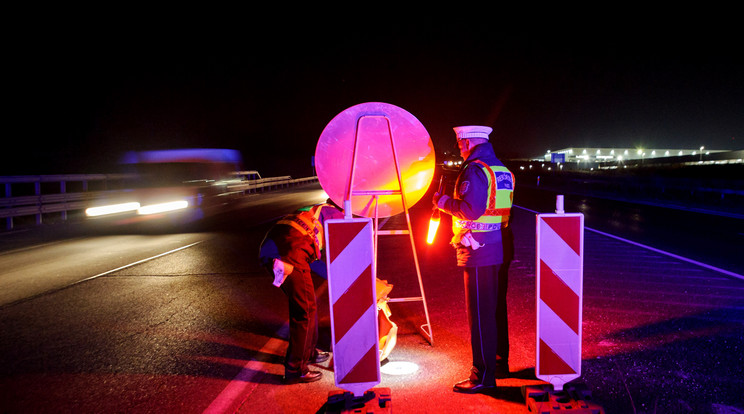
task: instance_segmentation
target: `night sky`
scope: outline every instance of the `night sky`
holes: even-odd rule
[[[359,103],[377,101],[399,106],[416,116],[427,129],[438,152],[455,148],[453,126],[475,124],[493,126],[492,141],[500,158],[530,157],[570,146],[744,149],[744,68],[741,62],[741,29],[724,19],[729,13],[722,9],[710,16],[693,21],[667,15],[634,21],[594,13],[595,19],[551,20],[551,25],[523,16],[469,14],[442,20],[425,18],[386,20],[384,13],[358,23],[342,17],[294,20],[273,16],[269,21],[247,16],[241,25],[193,20],[166,26],[161,21],[113,23],[103,18],[92,24],[69,24],[47,16],[5,41],[5,98],[11,109],[5,111],[4,155],[0,175],[114,172],[122,151],[194,147],[238,149],[242,152],[246,169],[257,169],[264,175],[310,176],[315,145],[326,124],[341,111]]]

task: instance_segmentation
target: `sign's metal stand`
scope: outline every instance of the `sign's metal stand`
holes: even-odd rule
[[[369,113],[361,115],[357,118],[350,175],[345,200],[350,201],[352,196],[374,196],[375,209],[374,216],[374,234],[373,251],[376,270],[377,268],[378,236],[397,235],[409,235],[413,256],[414,265],[416,270],[420,292],[420,296],[409,297],[389,298],[389,302],[422,302],[426,319],[426,324],[421,325],[420,329],[427,341],[433,346],[433,337],[426,299],[414,240],[410,218],[397,155],[390,118],[385,113]],[[395,190],[353,190],[354,177],[359,145],[360,124],[364,118],[378,118],[384,120],[387,126],[399,189]],[[389,195],[400,196],[408,230],[380,230],[378,226],[379,216],[378,212],[379,196],[391,196]]]

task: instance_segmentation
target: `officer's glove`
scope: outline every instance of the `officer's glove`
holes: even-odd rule
[[[275,258],[273,263],[273,267],[274,279],[273,285],[279,288],[285,280],[289,274],[293,272],[294,266],[279,259]]]
[[[472,234],[473,233],[467,232],[462,238],[460,242],[463,246],[470,247],[471,247],[472,250],[476,250],[484,245],[475,240]]]
[[[447,195],[442,195],[437,192],[438,193],[435,193],[432,200],[435,207],[439,208],[439,209],[443,210],[446,202],[449,198]]]

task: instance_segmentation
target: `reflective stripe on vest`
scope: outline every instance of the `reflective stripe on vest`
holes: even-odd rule
[[[476,160],[472,162],[479,164],[485,172],[488,178],[489,195],[486,208],[484,214],[476,220],[468,220],[458,219],[453,217],[452,224],[453,233],[456,235],[469,231],[476,232],[482,232],[499,230],[503,227],[507,227],[512,203],[514,185],[514,176],[506,167],[500,166],[489,166],[484,161]],[[499,189],[499,182],[507,180],[510,182]],[[496,177],[496,173],[499,173],[499,178]]]
[[[304,234],[309,236],[313,241],[315,251],[317,260],[321,257],[320,252],[323,247],[323,227],[319,219],[322,207],[322,205],[316,205],[309,210],[285,217],[276,223],[279,224],[289,225]]]

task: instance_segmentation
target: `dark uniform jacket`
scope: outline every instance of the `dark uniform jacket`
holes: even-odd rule
[[[476,160],[480,160],[491,166],[504,166],[496,156],[492,146],[489,142],[477,145],[462,166],[456,181],[454,197],[447,200],[441,210],[459,219],[475,220],[485,213],[489,195],[488,186],[488,178],[480,165],[472,163]],[[456,242],[457,260],[458,266],[469,267],[485,266],[499,264],[511,261],[513,257],[513,241],[511,230],[508,226],[503,230],[485,232],[473,232],[473,238],[482,245],[477,251]]]

